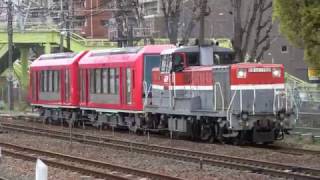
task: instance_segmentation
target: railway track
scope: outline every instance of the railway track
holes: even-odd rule
[[[114,180],[131,180],[142,179],[169,180],[182,180],[179,178],[140,170],[111,164],[100,161],[96,161],[88,159],[67,155],[53,152],[49,151],[45,151],[28,147],[16,145],[13,144],[0,142],[0,146],[4,155],[12,156],[13,157],[35,162],[39,158],[48,165],[58,168],[78,172],[82,174],[92,176],[96,178],[100,178]]]
[[[107,137],[90,136],[82,134],[74,133],[70,134],[66,132],[25,126],[18,125],[7,123],[2,123],[2,128],[7,130],[39,135],[47,136],[67,140],[78,141],[87,144],[98,146],[102,146],[124,150],[131,151],[158,156],[175,159],[207,165],[219,166],[262,174],[278,177],[312,180],[316,179],[320,179],[320,170],[311,168],[290,165],[250,159],[209,153],[176,148],[167,147],[156,145],[152,145],[121,140]]]
[[[281,153],[285,154],[300,155],[304,155],[308,154],[309,155],[313,155],[320,156],[320,151],[305,149],[289,147],[274,145],[267,145],[269,146],[261,145],[251,145],[247,146],[242,146],[246,148],[248,147],[253,148],[265,149]],[[20,115],[16,116],[4,115],[0,115],[2,118],[6,119],[23,120],[29,122],[42,122],[39,118],[39,116],[33,115]],[[90,138],[89,135],[88,137]],[[98,138],[93,138],[96,139]]]

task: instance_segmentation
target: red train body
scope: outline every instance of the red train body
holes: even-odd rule
[[[117,49],[102,51],[92,51],[82,58],[79,64],[82,82],[81,99],[80,105],[81,109],[88,110],[105,111],[103,112],[116,110],[123,111],[143,111],[143,89],[144,91],[143,83],[146,79],[150,85],[151,82],[148,77],[151,72],[152,68],[158,66],[160,62],[160,53],[165,49],[174,47],[170,45],[149,45],[151,46],[139,47],[135,47],[123,49]],[[111,79],[110,76],[114,76]]]
[[[36,106],[40,106],[57,107],[75,108],[79,106],[79,86],[78,63],[80,60],[87,52],[82,52],[78,54],[72,53],[62,53],[50,55],[41,55],[38,59],[34,61],[30,67],[30,82],[29,97],[30,103]]]
[[[140,130],[169,131],[205,141],[232,139],[236,141],[248,141],[258,143],[268,143],[282,137],[284,132],[292,128],[296,119],[295,104],[287,94],[284,83],[284,65],[247,63],[232,64],[233,51],[215,46],[201,51],[199,47],[180,47],[176,48],[171,45],[150,45],[141,47],[117,48],[85,52],[77,54],[68,54],[46,55],[42,56],[32,64],[30,72],[30,101],[32,105],[40,110],[40,114],[44,119],[63,120],[70,122],[84,122],[99,126],[124,127],[136,132]]]

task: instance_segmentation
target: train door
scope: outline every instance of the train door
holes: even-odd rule
[[[37,102],[38,100],[38,92],[40,91],[38,80],[39,80],[38,75],[39,74],[38,71],[33,71],[31,77],[31,86],[32,84],[31,88],[32,86],[31,92],[32,90],[31,94],[31,98],[33,102]]]
[[[71,87],[70,76],[70,71],[69,69],[65,69],[63,75],[64,73],[64,82],[63,86],[64,88],[63,99],[64,103],[70,103],[70,92],[71,88],[69,87]]]
[[[144,81],[143,79],[144,94],[149,94],[150,90],[151,92],[152,69],[160,66],[160,56],[158,55],[145,55],[144,58]]]
[[[124,69],[123,67],[122,78],[123,76],[122,85],[122,90],[123,104],[130,105],[132,104],[133,88],[133,69],[129,67],[125,67]]]
[[[80,102],[84,103],[86,106],[88,102],[88,73],[87,69],[81,69],[80,72],[79,85],[80,83]]]

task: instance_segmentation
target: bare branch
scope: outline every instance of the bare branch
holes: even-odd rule
[[[247,29],[244,29],[245,33],[245,38],[242,44],[244,54],[245,53],[247,53],[247,50],[248,48],[251,35],[251,33],[253,29],[256,19],[259,8],[259,1],[254,1],[252,13],[249,19],[249,23],[248,24]]]

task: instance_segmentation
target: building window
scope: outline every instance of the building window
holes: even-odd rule
[[[281,46],[281,52],[283,53],[287,53],[288,51],[288,47],[286,45],[282,45],[284,46]]]

